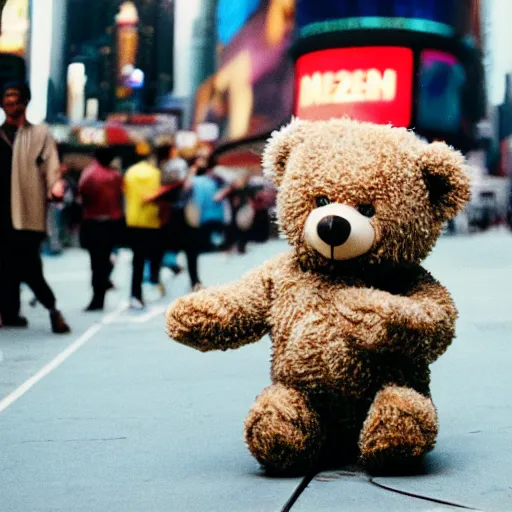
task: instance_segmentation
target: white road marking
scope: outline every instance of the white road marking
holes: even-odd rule
[[[2,412],[32,388],[32,387],[57,368],[75,352],[91,339],[91,338],[98,333],[101,328],[101,324],[95,324],[88,329],[85,333],[58,355],[54,359],[26,381],[14,391],[0,401],[0,412]]]
[[[167,306],[160,306],[149,309],[147,312],[139,314],[136,316],[125,315],[121,316],[116,315],[115,317],[107,318],[103,320],[103,324],[136,324],[145,323],[158,316],[164,314],[167,309]],[[124,312],[126,308],[121,311]]]
[[[153,318],[158,316],[162,314],[167,310],[167,306],[161,306],[155,308],[140,316],[133,319],[132,322],[135,323],[145,323],[152,319]]]
[[[105,316],[100,323],[95,324],[90,327],[76,340],[63,351],[15,390],[0,401],[0,413],[7,409],[11,405],[20,398],[45,377],[61,365],[72,355],[76,352],[90,340],[106,325],[113,322],[126,308],[129,303],[123,302],[111,313]]]
[[[104,316],[101,322],[102,324],[107,325],[115,322],[118,317],[127,309],[129,305],[129,301],[122,301],[116,309],[112,312]]]

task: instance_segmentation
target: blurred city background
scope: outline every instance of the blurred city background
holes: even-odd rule
[[[268,380],[269,340],[234,353],[202,355],[165,340],[163,314],[171,300],[203,286],[230,281],[287,247],[272,221],[276,190],[261,174],[261,152],[270,134],[292,118],[321,119],[348,115],[361,120],[410,128],[428,141],[443,140],[466,155],[472,175],[472,198],[465,211],[448,224],[427,266],[452,292],[461,312],[457,344],[433,370],[433,393],[440,412],[442,432],[429,479],[387,480],[387,485],[484,510],[510,510],[510,465],[505,456],[510,445],[510,304],[512,235],[512,29],[512,0],[1,0],[0,89],[4,92],[0,123],[7,129],[16,111],[36,125],[46,122],[56,143],[59,188],[52,190],[44,236],[17,248],[7,206],[4,226],[0,221],[0,274],[14,291],[21,283],[21,303],[14,306],[5,284],[0,285],[0,426],[1,510],[25,512],[29,510],[176,510],[279,510],[293,494],[300,480],[263,481],[242,442],[242,418]],[[389,493],[359,482],[335,482],[337,477],[314,481],[293,510],[335,510],[349,495],[352,510],[435,510],[424,501]],[[0,138],[0,178],[7,180],[16,130]],[[20,192],[19,202],[29,209],[33,196]],[[25,81],[31,87],[30,101],[19,85]],[[0,207],[7,205],[8,192],[0,197]],[[53,336],[57,333],[73,332],[71,338]]]
[[[465,0],[435,1],[373,0],[348,2],[276,0],[144,0],[120,2],[116,0],[4,0],[0,44],[0,82],[27,78],[33,93],[27,117],[33,122],[48,121],[59,146],[62,160],[69,169],[69,179],[77,179],[97,145],[117,146],[124,170],[131,164],[137,141],[148,140],[157,147],[173,142],[186,159],[202,148],[216,151],[219,166],[233,173],[241,170],[259,174],[261,146],[271,132],[293,116],[314,119],[347,114],[364,120],[410,127],[429,140],[444,140],[464,152],[475,170],[473,201],[468,210],[450,229],[467,232],[506,222],[509,199],[508,179],[512,169],[512,63],[507,52],[512,38],[507,22],[512,6],[507,0]],[[368,81],[366,97],[357,97],[362,82]],[[69,239],[68,226],[59,224],[66,245]],[[376,69],[378,75],[359,75],[353,71]],[[338,88],[332,83],[341,71],[344,75]]]

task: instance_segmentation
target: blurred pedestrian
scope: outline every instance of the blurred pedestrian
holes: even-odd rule
[[[110,276],[113,266],[111,259],[111,255],[114,249],[119,243],[123,226],[123,211],[122,176],[120,172],[112,168],[111,164],[116,155],[113,149],[108,147],[97,148],[95,155],[95,161],[84,170],[78,189],[82,201],[83,215],[83,221],[81,229],[81,245],[89,251],[91,265],[93,297],[85,311],[96,311],[104,309],[104,301],[106,292],[111,288]]]
[[[161,148],[160,152],[159,165],[161,172],[162,185],[171,187],[170,191],[166,193],[165,200],[160,202],[162,222],[163,223],[162,236],[165,251],[162,262],[162,266],[170,269],[175,276],[180,274],[182,270],[177,261],[177,256],[179,251],[181,238],[183,233],[182,226],[180,222],[182,218],[181,214],[182,206],[180,202],[180,193],[188,172],[188,164],[186,160],[180,157],[177,148],[171,144]]]
[[[159,169],[151,162],[152,150],[150,145],[145,142],[137,143],[136,152],[140,161],[128,169],[124,176],[125,211],[128,243],[133,251],[131,295],[130,305],[132,309],[144,309],[142,286],[145,260],[150,260],[150,282],[163,296],[164,290],[160,282],[160,272],[163,253],[161,238],[161,222],[159,206],[155,203],[147,200],[159,192],[161,185],[161,174]]]
[[[63,248],[61,239],[62,217],[62,205],[60,202],[52,201],[48,203],[47,216],[47,223],[46,238],[43,243],[42,248],[42,254],[50,256],[56,256],[61,254]]]
[[[192,289],[197,290],[202,287],[198,272],[198,259],[200,254],[225,248],[227,243],[226,202],[223,198],[218,197],[219,192],[225,187],[223,180],[216,176],[214,171],[216,163],[215,158],[198,157],[190,169],[189,174],[183,188],[186,204],[184,210],[185,223],[184,244],[188,268]]]
[[[229,251],[236,250],[238,254],[246,254],[248,241],[254,241],[260,242],[268,240],[269,222],[269,207],[268,194],[265,190],[264,182],[246,172],[232,181],[226,188],[219,192],[218,199],[228,198],[230,202],[232,212],[229,233]]]
[[[255,192],[252,198],[252,205],[255,211],[252,229],[251,230],[251,240],[260,243],[268,241],[271,229],[271,218],[270,211],[275,205],[276,190],[272,183],[260,177],[252,177],[249,183],[250,186],[254,186]]]
[[[230,250],[236,249],[238,254],[245,254],[248,241],[249,241],[249,233],[253,223],[255,212],[251,200],[253,192],[249,186],[250,174],[247,172],[233,180],[231,184],[219,193],[218,199],[228,198],[231,208],[231,220],[229,232],[229,242]]]
[[[63,187],[59,174],[59,161],[56,144],[47,125],[32,125],[26,118],[26,110],[31,98],[30,88],[24,83],[12,82],[4,86],[1,99],[6,119],[0,130],[0,281],[0,310],[4,325],[18,327],[26,327],[29,321],[20,314],[20,282],[27,283],[40,303],[49,311],[53,333],[67,333],[71,330],[56,306],[55,296],[44,278],[40,250],[46,235],[48,203],[53,200],[63,200]]]
[[[62,222],[61,235],[64,247],[77,247],[78,243],[80,229],[82,218],[82,210],[81,205],[78,199],[78,190],[79,182],[84,174],[72,168],[63,161],[61,164],[61,172],[65,185],[65,190],[63,200],[61,215]],[[65,156],[61,155],[61,161]]]
[[[174,145],[167,146],[167,153],[160,163],[160,167],[162,172],[162,185],[172,184],[176,182],[185,180],[188,172],[188,165],[185,159],[181,158],[177,149]]]

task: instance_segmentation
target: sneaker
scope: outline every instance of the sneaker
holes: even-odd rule
[[[203,284],[199,282],[192,286],[192,292],[197,292],[205,288]]]
[[[71,332],[71,330],[61,313],[58,311],[54,311],[50,313],[50,318],[51,322],[52,330],[55,334],[67,334]]]
[[[142,300],[134,297],[133,296],[130,300],[130,302],[129,306],[131,310],[136,310],[140,311],[145,309],[145,306]]]
[[[4,327],[23,328],[27,328],[28,326],[28,321],[25,317],[21,316],[17,315],[19,316],[11,317],[2,317],[2,321],[1,322]]]

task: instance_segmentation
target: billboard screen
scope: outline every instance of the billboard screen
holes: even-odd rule
[[[219,0],[217,6],[217,40],[224,46],[230,43],[233,38],[243,27],[252,14],[257,10],[262,0],[239,0],[235,2],[232,0]]]
[[[462,102],[463,96],[463,90],[466,84],[466,74],[463,66],[453,55],[440,51],[427,49],[421,52],[420,61],[418,92],[418,117],[417,122],[418,126],[425,130],[455,133],[461,130],[464,116],[464,111]]]
[[[314,120],[346,116],[361,120],[382,124],[391,123],[396,126],[408,126],[411,120],[413,79],[413,51],[407,48],[395,47],[358,47],[354,48],[330,49],[313,52],[300,57],[296,64],[295,91],[295,113],[297,117]]]
[[[297,25],[301,35],[309,35],[313,33],[354,29],[397,29],[401,28],[441,34],[445,36],[475,34],[474,17],[476,0],[340,0],[336,1],[328,0],[297,0]]]
[[[196,96],[194,119],[195,126],[204,122],[218,124],[221,141],[237,140],[253,136],[262,135],[272,130],[292,114],[293,104],[293,63],[288,51],[291,44],[294,25],[295,4],[294,0],[247,0],[239,2],[224,1],[219,2],[217,17],[219,40],[227,44],[220,45],[217,72],[206,80],[199,86]]]

